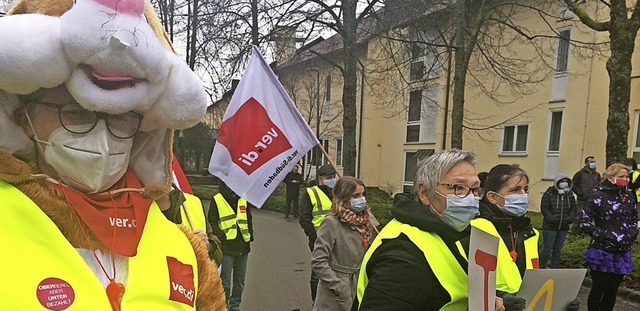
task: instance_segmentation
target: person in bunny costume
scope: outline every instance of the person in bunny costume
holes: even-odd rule
[[[171,207],[167,194],[171,188],[171,174],[173,130],[194,126],[206,112],[207,97],[201,81],[176,54],[150,4],[141,0],[17,0],[0,20],[0,203],[0,243],[4,250],[0,260],[0,310],[225,310],[224,292],[214,263],[209,260],[206,242],[185,227],[173,224],[162,213]]]

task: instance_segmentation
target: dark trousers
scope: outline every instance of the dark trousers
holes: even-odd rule
[[[291,207],[293,204],[293,215],[298,218],[298,209],[299,191],[287,191],[286,195],[285,214],[288,217],[290,213]]]
[[[618,289],[624,277],[624,275],[591,270],[592,286],[588,296],[588,311],[612,311],[615,304]]]
[[[315,301],[319,279],[311,269],[310,285],[312,302],[316,302]],[[308,245],[312,253],[314,245],[315,241],[315,237],[312,241],[311,237],[310,236]],[[314,233],[314,238],[315,236],[315,234]]]

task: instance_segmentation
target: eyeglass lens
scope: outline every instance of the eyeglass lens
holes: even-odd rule
[[[76,134],[83,134],[88,132],[94,128],[98,119],[105,119],[107,127],[110,133],[116,137],[121,138],[128,138],[134,135],[137,131],[141,122],[139,115],[133,112],[116,115],[102,114],[87,110],[76,104],[66,104],[59,110],[60,116],[60,120],[64,128],[69,131]]]

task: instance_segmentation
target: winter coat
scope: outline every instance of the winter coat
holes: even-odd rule
[[[452,299],[449,294],[443,287],[427,261],[423,252],[405,235],[401,234],[398,238],[383,241],[381,245],[373,252],[367,264],[366,271],[368,278],[368,282],[359,311],[373,310],[377,311],[394,310],[412,311],[439,310]],[[468,262],[460,253],[455,243],[464,237],[469,235],[469,227],[459,233],[444,223],[425,206],[415,200],[411,194],[403,193],[395,195],[392,213],[396,220],[427,232],[432,232],[438,235],[445,243],[457,261],[449,264],[459,264],[467,273]]]
[[[589,248],[601,249],[608,252],[615,253],[624,253],[630,250],[638,234],[638,219],[636,202],[634,192],[624,187],[620,187],[613,184],[608,180],[604,180],[590,199],[585,206],[580,225],[581,232],[585,232],[591,236]]]
[[[547,189],[544,193],[541,200],[541,212],[543,215],[543,219],[542,230],[568,231],[571,223],[576,219],[576,198],[571,190],[572,186],[572,181],[570,180],[568,189],[560,189],[558,185],[559,181],[563,179],[569,179],[565,174],[558,174],[554,180],[554,184]]]
[[[325,310],[329,311],[350,310],[356,295],[358,276],[361,262],[369,243],[364,244],[362,235],[348,224],[342,222],[335,216],[329,215],[324,219],[317,232],[317,237],[312,254],[311,266],[313,271],[319,280],[316,298],[312,310]]]
[[[596,190],[599,184],[601,179],[601,175],[596,171],[592,171],[584,166],[583,168],[574,175],[572,180],[573,184],[572,190],[576,194],[578,201],[584,202],[588,200],[592,192]]]

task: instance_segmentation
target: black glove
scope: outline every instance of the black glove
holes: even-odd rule
[[[567,305],[566,310],[567,311],[579,311],[581,302],[580,298],[577,297]]]
[[[506,293],[508,294],[506,294],[502,296],[503,302],[505,309],[505,311],[520,311],[524,310],[526,305],[526,301],[524,298],[516,297],[515,295]]]

